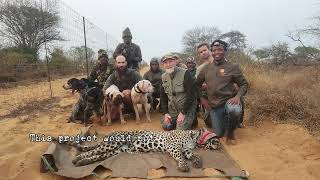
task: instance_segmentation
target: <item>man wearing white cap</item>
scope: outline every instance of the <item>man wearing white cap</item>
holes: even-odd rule
[[[178,129],[183,130],[187,130],[196,127],[196,107],[197,103],[195,93],[196,89],[195,86],[195,82],[188,70],[176,66],[176,58],[172,55],[167,55],[160,59],[166,72],[162,76],[162,85],[160,91],[160,99],[164,116],[161,120],[162,127],[166,130]]]

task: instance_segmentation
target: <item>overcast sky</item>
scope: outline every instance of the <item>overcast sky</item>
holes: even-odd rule
[[[121,34],[125,27],[129,27],[133,35],[133,42],[140,45],[142,51],[143,59],[149,61],[152,56],[161,56],[167,52],[178,51],[182,50],[182,37],[185,31],[196,26],[216,26],[223,32],[234,30],[238,30],[247,36],[247,43],[251,46],[257,48],[267,46],[279,41],[293,42],[284,36],[289,30],[300,28],[312,22],[311,17],[319,15],[320,5],[320,0],[216,0],[63,0],[66,4],[98,26],[122,43]]]

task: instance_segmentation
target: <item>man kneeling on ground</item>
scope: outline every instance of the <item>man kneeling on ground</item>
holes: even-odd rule
[[[196,81],[199,89],[200,90],[204,81],[207,85],[207,90],[208,100],[201,97],[200,99],[202,104],[210,113],[213,129],[215,133],[218,137],[223,137],[226,130],[227,132],[227,144],[235,144],[235,138],[234,131],[239,123],[242,115],[242,104],[240,100],[247,92],[248,84],[240,69],[239,65],[232,64],[231,62],[226,61],[225,56],[225,52],[227,49],[227,43],[223,41],[219,40],[215,40],[211,45],[211,49],[214,60],[213,63],[208,64],[203,67],[198,76]],[[239,87],[238,92],[234,85],[235,83]]]
[[[161,120],[162,127],[166,130],[178,129],[183,130],[188,130],[197,126],[196,105],[195,87],[195,83],[189,71],[186,69],[181,68],[176,66],[176,61],[174,56],[170,55],[166,55],[161,59],[165,72],[162,76],[162,85],[160,91],[160,99],[164,116]]]
[[[122,93],[123,93],[125,98],[124,105],[124,114],[129,114],[130,116],[134,116],[134,112],[131,97],[131,90],[134,86],[138,82],[143,79],[142,78],[138,72],[134,70],[127,67],[127,63],[126,58],[122,55],[118,55],[116,58],[116,71],[113,72],[108,78],[105,83],[103,87],[104,91],[113,84],[117,86]],[[119,116],[118,115],[113,113],[117,111],[112,111],[111,114],[111,119],[115,119]]]

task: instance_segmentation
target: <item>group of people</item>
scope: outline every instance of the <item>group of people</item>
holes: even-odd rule
[[[244,109],[243,98],[247,91],[248,83],[241,71],[239,65],[233,64],[225,58],[228,46],[227,43],[221,40],[215,40],[210,45],[207,43],[201,43],[196,48],[198,59],[203,62],[198,68],[195,58],[188,58],[185,65],[177,54],[168,54],[159,59],[153,57],[150,61],[150,70],[142,76],[139,73],[139,64],[142,60],[140,47],[132,42],[132,36],[128,27],[122,33],[123,43],[118,45],[113,55],[115,62],[114,66],[110,64],[107,53],[103,51],[98,52],[99,63],[93,69],[88,78],[93,81],[97,80],[106,89],[114,83],[124,95],[126,100],[125,104],[124,113],[134,115],[133,105],[130,101],[130,93],[133,86],[139,81],[143,79],[149,80],[154,87],[154,91],[151,96],[152,102],[152,109],[156,110],[159,105],[158,111],[164,113],[160,121],[163,129],[168,130],[178,129],[183,130],[193,129],[198,125],[197,114],[201,106],[204,110],[206,124],[212,127],[215,133],[218,137],[223,137],[227,131],[227,143],[231,144],[235,144],[235,138],[234,131],[237,127],[241,127]],[[163,69],[159,68],[161,63]]]

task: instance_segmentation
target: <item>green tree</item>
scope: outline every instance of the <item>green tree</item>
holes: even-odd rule
[[[76,62],[85,62],[86,59],[85,46],[77,46],[79,47],[74,47],[70,48],[70,50],[68,52],[69,57],[75,61]],[[93,48],[87,47],[87,50],[88,60],[91,60],[91,62],[94,58],[95,52],[91,49]]]
[[[69,63],[70,63],[70,62],[65,55],[64,51],[63,50],[59,48],[55,48],[51,54],[49,55],[51,55],[50,64],[54,65],[55,66],[60,67]]]
[[[272,63],[278,65],[280,65],[288,62],[289,58],[291,55],[288,44],[284,42],[279,42],[277,43],[272,45],[270,49],[270,54],[272,58]]]
[[[220,36],[220,39],[225,40],[228,44],[230,52],[231,51],[242,51],[247,47],[246,42],[246,36],[244,34],[237,30],[232,30],[232,31],[225,33]]]
[[[30,54],[21,52],[19,49],[15,48],[3,48],[1,49],[0,50],[0,64],[10,65],[14,65],[21,64],[29,63],[33,62],[33,56]]]
[[[308,46],[308,47],[299,46],[294,49],[295,54],[301,57],[311,57],[309,56],[313,57],[316,56],[320,54],[320,50],[316,48]]]
[[[258,60],[270,57],[271,50],[268,48],[260,48],[262,49],[258,49],[253,51],[253,55],[255,55],[257,59],[260,59]]]

